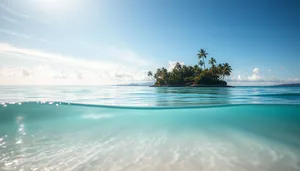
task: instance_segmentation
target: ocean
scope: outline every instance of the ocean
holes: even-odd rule
[[[214,88],[153,87],[141,86],[0,86],[0,170],[49,171],[80,171],[208,171],[300,171],[300,87],[248,87]]]

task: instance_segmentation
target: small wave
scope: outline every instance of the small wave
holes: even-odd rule
[[[300,97],[300,93],[276,93],[274,94],[262,94],[252,95],[255,96],[270,97]]]
[[[99,104],[79,103],[59,102],[60,101],[54,102],[46,102],[48,101],[41,102],[31,101],[29,102],[22,102],[13,104],[9,103],[4,103],[0,104],[0,107],[10,107],[19,105],[20,106],[32,106],[49,105],[53,105],[57,107],[62,106],[86,107],[98,108],[117,109],[124,109],[145,110],[156,110],[183,109],[191,109],[212,108],[230,107],[245,106],[279,106],[277,105],[284,106],[299,106],[299,104],[295,104],[269,103],[238,103],[210,104],[193,105],[181,106],[164,106],[166,105],[158,106],[136,106],[133,104],[132,106],[120,105],[103,105]]]
[[[102,115],[94,114],[89,114],[87,115],[83,115],[82,118],[85,119],[91,119],[95,120],[102,119],[112,118],[115,116],[108,114],[100,114]]]
[[[284,106],[299,106],[299,104],[279,104],[281,103],[275,104],[271,104],[267,103],[263,104],[247,103],[227,104],[210,104],[200,105],[180,106],[127,106],[107,105],[90,104],[78,103],[70,103],[60,102],[61,105],[67,105],[83,107],[94,107],[99,108],[118,109],[137,109],[146,110],[162,110],[167,109],[165,110],[174,109],[192,109],[211,108],[231,107],[246,106],[279,106],[277,105]]]

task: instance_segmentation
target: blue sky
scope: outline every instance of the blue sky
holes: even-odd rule
[[[115,84],[144,82],[149,80],[145,73],[149,70],[155,71],[156,67],[171,67],[174,62],[179,61],[185,64],[197,64],[197,51],[202,47],[209,53],[209,57],[215,57],[218,62],[227,62],[232,65],[233,73],[227,79],[230,85],[261,85],[294,82],[300,82],[300,58],[299,54],[300,40],[300,2],[296,0],[253,0],[249,1],[239,0],[199,0],[195,1],[163,0],[128,0],[124,1],[116,0],[0,0],[0,84],[54,84],[58,85],[71,84]]]

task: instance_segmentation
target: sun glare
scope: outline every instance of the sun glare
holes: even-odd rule
[[[70,4],[66,2],[70,2],[67,0],[35,0],[35,3],[40,7],[46,9],[55,9],[53,10],[65,8],[69,5],[70,5]]]

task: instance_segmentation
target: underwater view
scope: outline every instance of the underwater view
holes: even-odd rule
[[[204,171],[296,171],[300,170],[300,87],[265,87],[201,88],[159,87],[133,86],[89,86],[85,87],[49,86],[1,86],[0,91],[0,170],[50,171],[54,170],[65,171],[69,170],[108,171]]]

